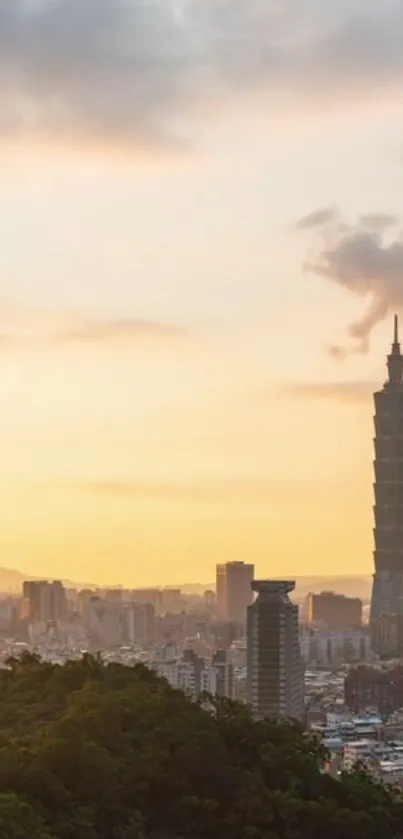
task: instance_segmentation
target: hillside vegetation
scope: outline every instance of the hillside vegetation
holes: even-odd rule
[[[182,839],[343,839],[403,839],[403,801],[359,773],[336,781],[318,772],[319,746],[295,725],[277,725],[271,722],[254,722],[245,706],[221,699],[208,711],[142,666],[130,668],[117,664],[106,665],[90,655],[61,667],[42,662],[27,653],[0,674],[0,839]]]

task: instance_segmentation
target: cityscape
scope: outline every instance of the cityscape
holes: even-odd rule
[[[0,839],[403,839],[403,270],[402,157],[403,2],[291,0],[0,0]]]
[[[295,580],[256,579],[254,564],[238,560],[217,564],[215,584],[208,589],[167,586],[131,589],[122,587],[74,587],[59,580],[24,580],[21,591],[4,593],[0,601],[0,673],[36,672],[37,668],[84,666],[101,673],[100,667],[122,666],[136,673],[139,667],[194,703],[211,708],[211,703],[229,702],[249,708],[253,719],[297,724],[324,749],[317,767],[338,784],[341,778],[362,772],[374,783],[394,791],[403,790],[403,532],[401,521],[403,476],[400,465],[403,461],[403,355],[400,348],[398,315],[394,316],[392,349],[387,357],[387,376],[382,388],[374,393],[374,571],[371,602],[331,590],[311,591],[298,599]]]
[[[401,516],[403,500],[403,355],[400,348],[398,315],[394,316],[392,349],[387,357],[387,375],[383,388],[374,394],[374,544],[374,579],[369,613],[361,599],[332,591],[310,592],[300,602],[292,600],[295,580],[256,580],[254,565],[240,560],[216,565],[216,587],[192,594],[175,587],[78,589],[64,586],[61,581],[25,580],[20,596],[9,596],[0,601],[1,664],[6,669],[10,658],[29,652],[48,662],[63,664],[87,654],[101,655],[106,662],[118,662],[128,666],[144,665],[193,699],[208,695],[246,703],[257,718],[294,719],[320,736],[328,751],[328,772],[353,771],[358,763],[384,783],[403,786],[403,531]]]

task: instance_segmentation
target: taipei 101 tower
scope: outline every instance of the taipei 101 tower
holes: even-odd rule
[[[398,319],[395,314],[393,343],[387,359],[388,377],[382,389],[374,394],[375,414],[374,418],[375,428],[375,452],[374,469],[375,473],[374,494],[374,560],[375,566],[370,617],[373,643],[375,651],[382,653],[382,624],[392,622],[403,623],[403,357],[400,346],[398,331]]]

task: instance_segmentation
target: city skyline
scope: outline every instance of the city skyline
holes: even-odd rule
[[[3,111],[0,139],[0,339],[0,433],[3,447],[0,481],[0,549],[3,566],[21,568],[29,575],[128,585],[171,584],[213,579],[214,564],[241,560],[255,565],[257,577],[372,573],[372,392],[382,380],[392,314],[403,310],[401,206],[403,120],[398,93],[403,70],[399,40],[403,12],[393,1],[320,4],[312,0],[301,11],[292,0],[265,3],[181,3],[130,4],[114,1],[48,4],[34,14],[22,0],[5,0],[0,12],[0,64],[5,82],[0,92]]]

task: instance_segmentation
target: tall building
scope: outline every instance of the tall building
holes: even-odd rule
[[[101,648],[107,648],[111,649],[121,645],[124,635],[123,612],[121,604],[94,595],[84,602],[82,616],[84,626],[87,632],[90,645],[98,650]]]
[[[216,564],[216,605],[217,617],[221,620],[226,620],[227,609],[226,594],[226,583],[227,573],[225,564]]]
[[[130,600],[135,602],[142,603],[149,603],[153,605],[155,610],[155,614],[159,615],[162,611],[162,591],[158,588],[153,588],[149,589],[136,589],[131,591]]]
[[[304,711],[303,669],[299,643],[298,607],[292,603],[288,595],[295,587],[295,583],[286,581],[254,581],[252,587],[257,594],[257,598],[247,611],[247,664],[248,702],[257,717],[288,718],[302,720]]]
[[[370,620],[375,650],[382,653],[377,640],[382,636],[377,630],[378,621],[385,615],[403,614],[403,361],[398,334],[398,317],[394,317],[394,336],[391,351],[387,358],[387,379],[382,389],[374,394],[375,412],[375,454],[374,469],[375,473],[374,494],[375,498],[374,513],[374,557],[375,571],[373,585]]]
[[[358,598],[352,598],[329,591],[318,594],[310,593],[307,597],[307,615],[308,623],[320,625],[327,629],[335,631],[360,628],[362,623],[362,601]]]
[[[155,640],[155,611],[154,606],[150,603],[133,603],[127,604],[125,611],[125,625],[127,640],[133,646],[141,647],[149,644]]]
[[[38,622],[49,618],[48,611],[48,581],[25,581],[23,585],[24,613],[29,622]],[[46,617],[44,618],[45,613]]]
[[[61,581],[53,581],[50,585],[50,603],[51,619],[62,622],[67,620],[68,614],[68,603],[66,589]]]
[[[231,563],[220,564],[216,566],[216,585],[217,615],[220,620],[229,621],[233,621],[245,627],[247,607],[253,602],[252,583],[254,576],[254,565],[241,562],[229,562]]]
[[[62,621],[67,620],[68,606],[66,591],[61,581],[56,581],[51,582],[45,581],[26,581],[23,583],[24,613],[30,622]]]

